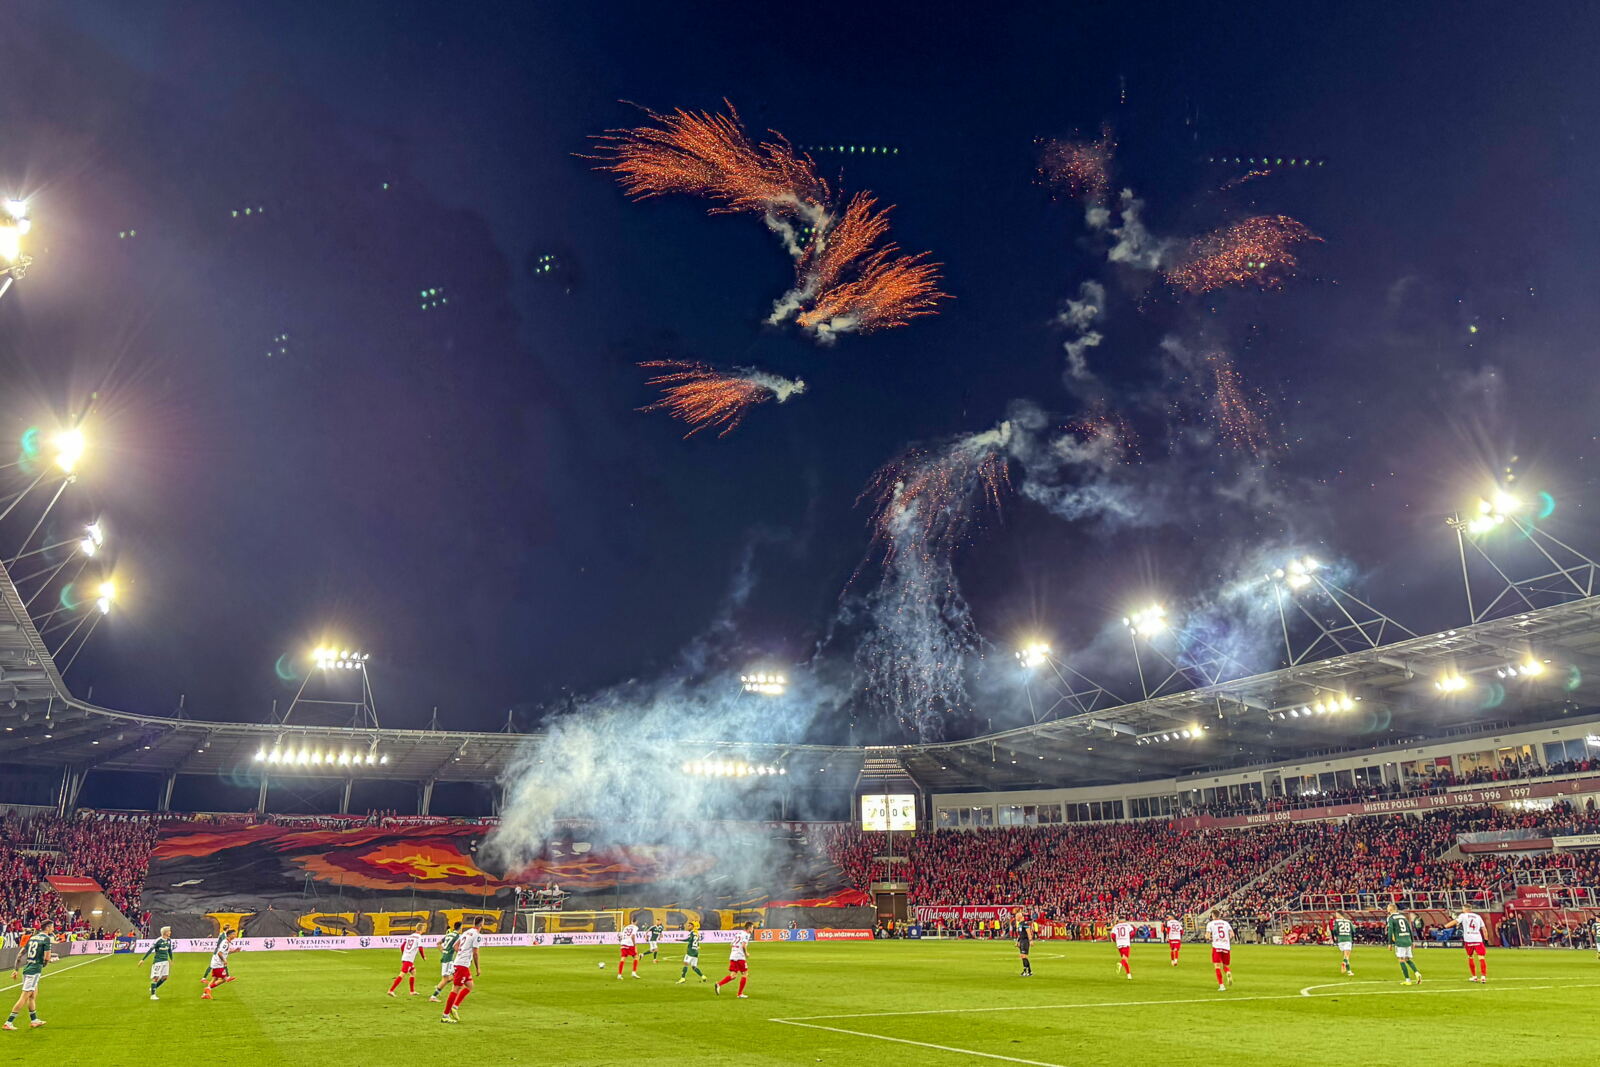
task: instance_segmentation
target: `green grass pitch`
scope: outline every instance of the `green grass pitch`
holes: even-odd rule
[[[1374,946],[1356,949],[1356,978],[1342,979],[1330,947],[1239,947],[1234,954],[1236,985],[1226,994],[1216,991],[1206,945],[1185,945],[1180,967],[1169,967],[1164,946],[1135,946],[1133,981],[1115,974],[1115,950],[1106,944],[1035,943],[1035,977],[1022,979],[1009,942],[753,944],[749,1000],[713,995],[707,982],[677,986],[678,958],[641,962],[642,980],[616,980],[616,948],[491,948],[484,952],[482,976],[456,1027],[440,1023],[438,1007],[418,998],[384,996],[398,959],[392,951],[240,952],[231,962],[238,980],[200,1001],[201,955],[180,955],[159,1002],[148,1001],[146,965],[129,956],[68,958],[51,966],[40,991],[40,1030],[0,1033],[0,1063],[335,1065],[438,1063],[844,1065],[970,1065],[1013,1063],[1068,1067],[1097,1064],[1289,1065],[1578,1064],[1600,1062],[1600,1032],[1591,1009],[1600,986],[1600,962],[1591,951],[1490,951],[1490,984],[1470,985],[1461,950],[1419,951],[1424,984],[1405,989],[1390,953]],[[713,980],[725,972],[726,948],[709,944],[704,968]],[[430,952],[418,984],[430,989],[438,971]],[[6,1006],[16,997],[16,984],[0,976]]]

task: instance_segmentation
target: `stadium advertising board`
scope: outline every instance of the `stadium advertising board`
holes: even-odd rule
[[[1018,908],[1014,905],[1002,904],[988,904],[986,905],[963,905],[945,906],[917,905],[913,908],[916,921],[921,924],[928,925],[941,921],[946,923],[974,921],[1008,920]]]
[[[234,951],[346,951],[364,949],[399,950],[405,938],[397,936],[329,936],[325,937],[288,937],[236,938],[233,943]],[[612,933],[531,934],[484,934],[481,943],[484,947],[530,947],[616,945],[621,935]],[[757,940],[771,942],[809,942],[829,940],[871,940],[871,930],[760,929],[756,933]],[[54,950],[63,955],[94,955],[128,951],[126,941],[85,941],[57,944]],[[174,939],[175,950],[180,953],[210,953],[216,944],[216,937]],[[737,931],[732,930],[703,931],[701,939],[706,944],[731,943]],[[662,943],[681,942],[688,936],[682,931],[672,931],[662,937]],[[143,954],[153,943],[153,939],[143,937],[134,944],[133,951]],[[426,935],[421,938],[424,948],[437,948],[441,935]]]
[[[916,827],[916,799],[914,795],[889,794],[869,794],[860,796],[861,828],[866,831],[912,832]]]
[[[1417,796],[1236,816],[1194,816],[1173,820],[1176,826],[1183,829],[1226,828],[1288,822],[1317,821],[1356,815],[1399,813],[1462,806],[1492,804],[1531,799],[1558,798],[1600,791],[1600,778],[1591,777],[1564,781],[1519,784],[1511,783]]]

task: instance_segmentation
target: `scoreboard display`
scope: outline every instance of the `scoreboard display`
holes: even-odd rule
[[[916,797],[912,795],[884,794],[870,794],[860,796],[861,828],[866,831],[910,832],[916,829]]]

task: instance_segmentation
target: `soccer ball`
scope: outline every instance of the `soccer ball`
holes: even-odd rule
[[[601,969],[605,969],[606,965],[605,961],[599,961],[596,966]]]

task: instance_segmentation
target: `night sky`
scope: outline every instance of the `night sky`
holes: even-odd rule
[[[871,569],[863,485],[905,446],[991,428],[1021,398],[1065,421],[1084,401],[1065,386],[1060,305],[1092,277],[1111,289],[1105,342],[1091,354],[1116,407],[1142,404],[1161,385],[1163,337],[1219,346],[1269,399],[1278,443],[1259,463],[1203,449],[1152,465],[1151,479],[1184,478],[1195,501],[1152,523],[1065,522],[1017,493],[958,552],[957,571],[994,660],[1034,633],[1116,675],[1104,632],[1140,597],[1205,598],[1255,543],[1291,542],[1349,565],[1351,586],[1420,633],[1464,621],[1454,545],[1442,521],[1506,468],[1557,501],[1551,531],[1600,549],[1593,525],[1600,273],[1599,13],[1575,5],[1299,3],[1272,17],[1191,4],[917,5],[69,3],[13,4],[0,54],[0,187],[30,197],[36,265],[0,304],[6,435],[94,401],[91,457],[56,517],[63,529],[97,511],[113,537],[123,598],[68,676],[98,704],[160,714],[258,721],[296,688],[278,675],[324,637],[368,649],[383,723],[495,729],[514,707],[524,728],[569,696],[665,673],[727,611],[716,654],[726,663],[803,664]],[[798,144],[894,145],[893,156],[817,155],[830,181],[892,202],[895,239],[942,262],[949,300],[937,317],[825,347],[761,320],[792,277],[789,260],[760,223],[681,196],[633,203],[585,158],[589,135],[640,120],[634,107],[717,109],[723,99]],[[1076,204],[1035,183],[1036,138],[1095,133],[1115,129],[1117,186],[1135,190],[1152,231],[1183,238],[1251,213],[1293,215],[1321,236],[1283,287],[1180,298],[1153,278],[1109,269]],[[811,386],[721,439],[635,409],[655,399],[637,362],[664,357],[763,367]],[[1220,154],[1319,160],[1219,191],[1251,168],[1206,162]],[[1016,706],[995,699],[949,732],[1014,724]],[[893,735],[837,720],[823,731],[839,738]],[[1243,504],[1233,490],[1249,479],[1271,491]]]

